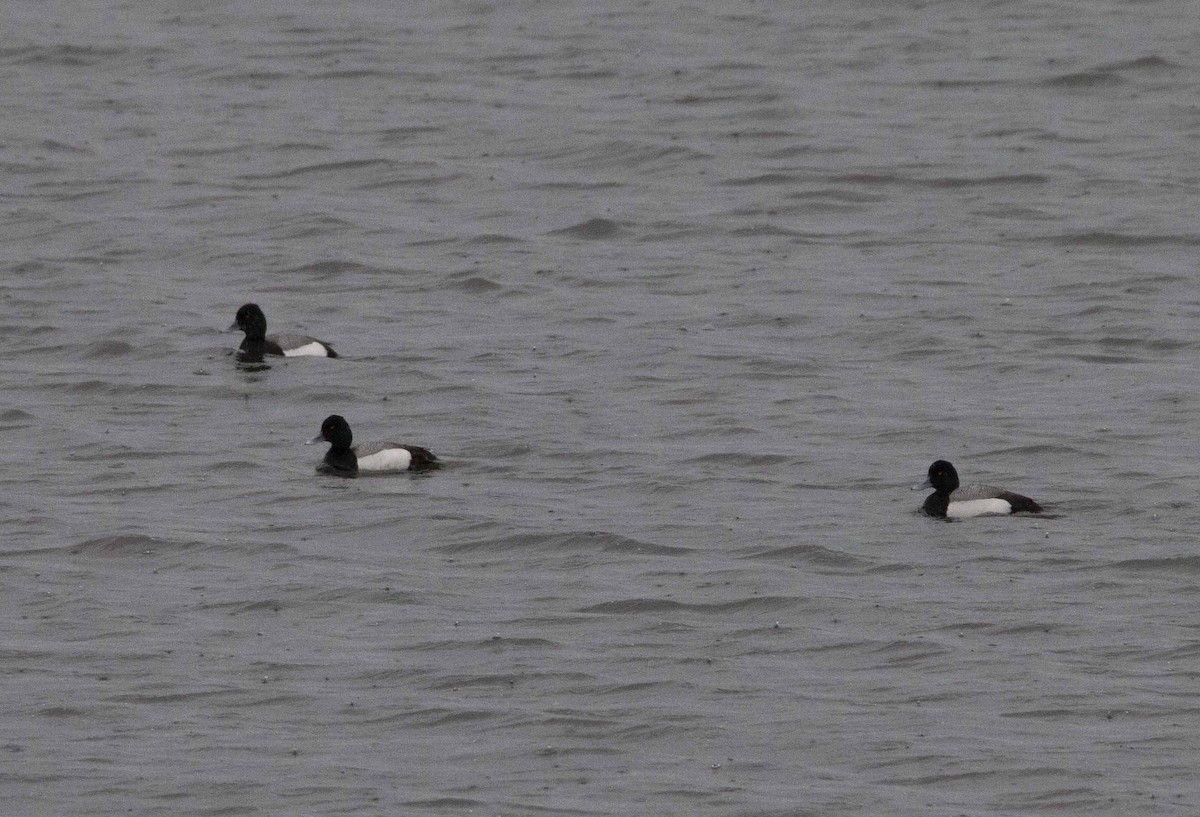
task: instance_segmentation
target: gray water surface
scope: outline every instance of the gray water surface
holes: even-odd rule
[[[3,49],[0,158],[4,171],[0,283],[7,351],[0,375],[7,466],[0,478],[0,795],[15,814],[821,815],[1196,814],[1200,653],[1197,479],[1197,137],[1195,8],[1187,2],[774,4],[253,2],[136,4],[10,3]],[[317,477],[321,450],[303,445],[330,412],[346,415],[358,436],[427,445],[447,463],[431,477]],[[1000,484],[1046,504],[1046,517],[930,521],[909,489],[936,457],[953,460],[966,481]],[[262,304],[273,329],[320,336],[344,356],[238,366],[226,327],[246,300]]]

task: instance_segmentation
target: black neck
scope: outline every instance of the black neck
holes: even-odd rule
[[[341,475],[356,475],[358,470],[357,458],[353,450],[348,447],[339,447],[333,446],[326,454],[324,461],[324,467],[328,473],[335,473]]]
[[[928,496],[923,504],[923,511],[930,516],[943,518],[947,516],[948,507],[950,503],[950,492],[937,491]]]

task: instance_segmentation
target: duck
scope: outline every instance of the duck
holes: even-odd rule
[[[245,337],[240,346],[241,354],[250,357],[260,357],[265,354],[280,356],[317,356],[335,358],[339,356],[330,344],[307,336],[294,334],[266,335],[267,323],[263,310],[256,303],[246,303],[238,309],[231,330],[239,330],[245,332]]]
[[[927,479],[919,485],[913,486],[913,490],[933,488],[935,492],[928,496],[922,506],[922,511],[931,517],[956,519],[985,515],[1006,515],[1019,512],[1036,514],[1044,512],[1042,506],[1028,497],[1007,490],[985,485],[960,486],[959,476],[954,466],[946,460],[937,460],[929,466]]]
[[[440,467],[440,460],[426,448],[389,442],[362,443],[352,447],[353,436],[350,426],[344,417],[335,414],[327,417],[322,423],[319,434],[306,443],[311,445],[321,442],[332,443],[317,471],[327,474],[352,477],[362,472],[422,471]]]

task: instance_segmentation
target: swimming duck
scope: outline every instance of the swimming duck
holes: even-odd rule
[[[330,442],[331,446],[318,470],[323,473],[344,476],[354,476],[361,472],[415,471],[428,470],[440,466],[437,457],[425,448],[391,442],[363,443],[352,447],[352,432],[346,420],[341,415],[331,415],[323,421],[319,434],[307,443]]]
[[[937,460],[928,468],[928,478],[921,484],[913,486],[913,490],[933,488],[935,492],[928,496],[921,509],[928,515],[941,518],[965,518],[983,515],[1003,515],[1019,512],[1040,513],[1044,510],[1037,502],[1025,496],[992,486],[982,485],[961,486],[957,472],[952,464],[944,460]]]
[[[245,332],[245,337],[240,347],[242,354],[251,357],[260,357],[264,354],[286,356],[320,356],[336,358],[337,354],[329,344],[311,337],[296,334],[266,335],[267,323],[263,311],[257,304],[248,303],[239,308],[230,330],[239,330]]]

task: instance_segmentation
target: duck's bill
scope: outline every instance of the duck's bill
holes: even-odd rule
[[[322,442],[325,442],[326,440],[322,434],[318,434],[318,435],[309,440],[304,444],[311,445]]]
[[[933,487],[929,479],[927,477],[924,481],[911,487],[911,490],[918,490],[929,489]]]

